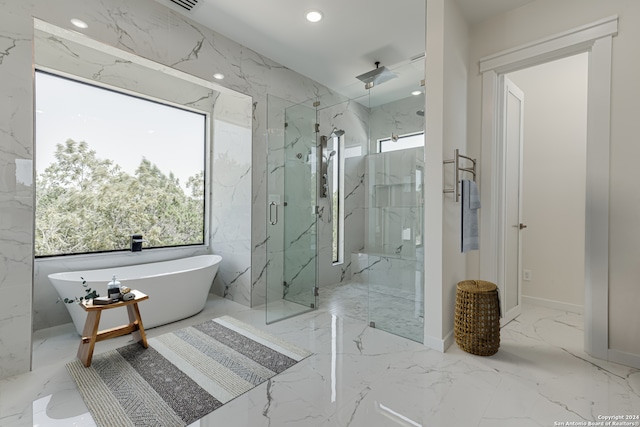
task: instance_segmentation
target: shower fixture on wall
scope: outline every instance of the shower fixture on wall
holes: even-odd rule
[[[345,134],[345,130],[334,128],[329,136],[321,136],[320,144],[321,146],[319,152],[321,177],[322,179],[320,191],[320,197],[325,198],[329,198],[331,203],[331,196],[332,192],[330,186],[329,175],[328,177],[329,167],[333,158],[337,153],[335,149],[329,151],[328,146],[328,142],[329,138],[340,138]],[[324,153],[328,153],[325,157]],[[332,222],[330,218],[328,222]]]
[[[375,86],[397,77],[397,74],[393,72],[384,66],[380,67],[380,61],[375,61],[376,68],[370,71],[355,77],[364,83],[365,83],[365,89],[370,89]]]
[[[323,179],[322,192],[321,196],[327,198],[329,202],[329,208],[327,222],[331,224],[333,217],[333,192],[330,186],[330,182],[328,176],[328,167],[331,162],[332,158],[336,155],[336,151],[332,150],[328,155],[325,161],[325,171],[322,177]]]
[[[331,134],[330,135],[331,138],[337,138],[342,136],[346,133],[345,132],[344,130],[339,130],[335,128],[334,128]]]

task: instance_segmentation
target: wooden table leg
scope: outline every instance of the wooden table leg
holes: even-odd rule
[[[97,340],[97,336],[101,311],[94,311],[87,313],[85,324],[82,336],[78,350],[77,357],[81,360],[85,367],[89,367],[91,364],[92,357],[94,350],[95,344]]]
[[[148,348],[148,345],[146,335],[137,303],[135,303],[127,306],[127,310],[130,323],[136,325],[136,329],[132,333],[134,340],[140,343],[144,348]]]

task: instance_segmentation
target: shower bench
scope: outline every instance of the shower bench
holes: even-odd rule
[[[79,304],[87,312],[87,316],[80,343],[77,354],[77,356],[86,367],[90,367],[96,342],[132,333],[135,341],[140,343],[144,348],[148,348],[147,340],[140,313],[138,306],[139,302],[149,299],[148,295],[136,290],[130,291],[136,295],[134,299],[127,301],[119,301],[111,304],[103,305],[94,305],[92,301],[84,301]],[[130,324],[107,329],[100,331],[98,330],[100,318],[102,311],[117,308],[126,306]]]

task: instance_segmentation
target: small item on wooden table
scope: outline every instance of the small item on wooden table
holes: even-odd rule
[[[93,305],[106,305],[118,302],[118,299],[114,298],[104,297],[95,297],[97,298],[93,298]]]
[[[136,295],[132,293],[130,288],[123,285],[120,289],[121,297],[122,301],[129,301],[134,299]]]
[[[129,301],[134,299],[135,298],[135,294],[131,292],[127,292],[129,293],[123,293],[121,297],[122,301]]]
[[[121,283],[120,282],[116,280],[116,278],[115,273],[112,278],[112,281],[108,283],[108,297],[112,298],[119,299],[121,295],[120,287]]]

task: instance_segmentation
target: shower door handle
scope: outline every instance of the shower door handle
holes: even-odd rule
[[[276,225],[278,221],[278,203],[276,202],[271,202],[269,205],[269,220],[271,225]],[[275,208],[275,217],[274,214],[274,206]]]

